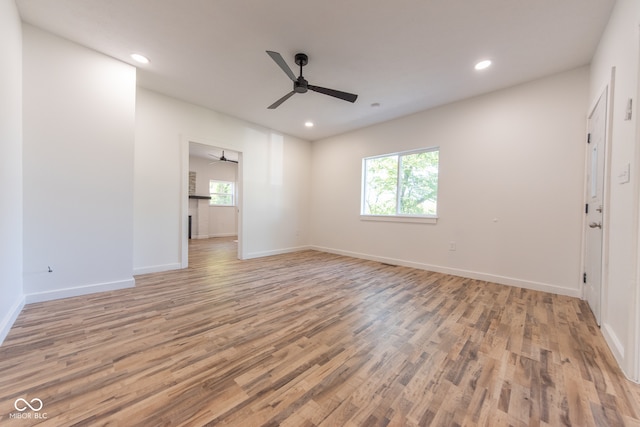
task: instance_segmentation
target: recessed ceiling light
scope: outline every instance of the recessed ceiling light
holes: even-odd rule
[[[143,64],[147,64],[150,62],[148,58],[140,54],[134,53],[130,55],[132,59],[139,63]]]
[[[314,123],[310,121],[306,121],[304,125],[309,128],[313,127],[314,125]]]
[[[488,60],[484,60],[479,62],[475,65],[475,69],[478,70],[483,70],[491,66],[492,62],[493,61]]]

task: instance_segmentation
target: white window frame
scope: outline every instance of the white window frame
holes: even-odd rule
[[[436,197],[436,214],[432,215],[420,215],[402,214],[398,213],[401,195],[400,188],[400,184],[402,165],[402,158],[403,156],[428,152],[438,151],[438,179],[439,175],[440,157],[439,159],[440,146],[426,148],[385,154],[362,158],[361,204],[360,207],[360,219],[364,221],[399,222],[437,224],[438,214],[439,184],[438,187],[438,193]],[[397,197],[396,204],[396,215],[381,215],[365,214],[366,186],[366,164],[367,160],[380,158],[391,157],[398,156],[398,168],[396,188]]]
[[[209,206],[224,207],[232,207],[236,206],[236,200],[235,189],[236,187],[235,182],[231,181],[213,179],[209,179],[209,192],[210,196],[217,195],[231,195],[231,204],[223,204],[215,203],[213,197],[209,201]],[[231,184],[231,193],[211,193],[211,183],[218,183]]]

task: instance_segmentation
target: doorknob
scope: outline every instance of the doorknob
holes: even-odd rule
[[[601,223],[599,223],[593,222],[589,224],[589,227],[592,228],[600,228],[601,230],[602,226]]]

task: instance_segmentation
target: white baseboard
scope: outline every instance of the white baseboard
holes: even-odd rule
[[[110,291],[134,287],[135,285],[135,278],[125,280],[103,283],[55,290],[28,294],[25,295],[25,300],[27,304],[47,301],[84,295],[101,292]]]
[[[609,324],[604,321],[601,326],[601,331],[613,354],[618,363],[621,367],[625,365],[625,350],[624,346]]]
[[[0,322],[0,346],[8,334],[15,321],[22,310],[25,304],[25,298],[22,294],[16,301],[12,306],[9,311]]]
[[[267,251],[256,252],[252,252],[245,255],[243,259],[249,259],[277,255],[289,253],[297,252],[305,250],[313,249],[313,247],[307,246],[298,246],[300,247],[295,247],[279,249]]]
[[[539,291],[580,298],[582,290],[566,288],[554,285],[485,273],[420,263],[360,253],[317,246],[310,246],[309,249],[330,253],[385,263],[395,265],[408,267],[479,280],[511,286]]]
[[[159,265],[146,267],[136,268],[134,269],[133,274],[136,275],[155,273],[173,270],[181,269],[182,265],[179,263],[170,263],[172,264]]]

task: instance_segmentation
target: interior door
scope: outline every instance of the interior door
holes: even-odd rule
[[[599,325],[601,314],[603,255],[603,226],[605,159],[607,97],[605,90],[599,99],[589,118],[588,154],[586,208],[586,227],[585,234],[586,238],[585,269],[585,297]]]

